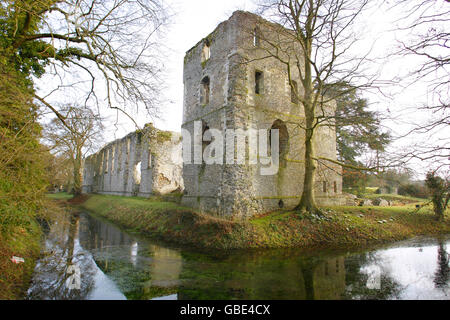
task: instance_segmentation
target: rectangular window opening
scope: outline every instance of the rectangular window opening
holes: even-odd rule
[[[259,71],[256,71],[255,74],[255,93],[258,94],[262,94],[263,92],[263,72]]]
[[[122,166],[123,152],[123,145],[120,143],[118,147],[119,148],[118,161],[118,171],[121,171],[122,170]]]
[[[150,150],[148,152],[148,169],[151,169],[153,165],[153,156]]]
[[[260,33],[258,28],[255,28],[253,31],[253,44],[255,47],[259,47],[260,43]]]
[[[291,81],[291,102],[295,104],[298,104],[298,86],[296,81]]]
[[[126,152],[126,165],[128,166],[130,159],[130,140],[128,137],[127,141]]]
[[[114,173],[115,171],[115,163],[116,163],[115,159],[116,155],[115,150],[115,146],[113,146],[112,149],[112,157],[111,172]]]

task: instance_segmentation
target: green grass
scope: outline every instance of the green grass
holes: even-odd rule
[[[42,231],[37,219],[44,220],[51,222],[56,215],[67,213],[67,210],[72,208],[63,206],[64,202],[58,201],[43,201],[39,207],[31,208],[25,206],[19,202],[3,207],[0,206],[0,300],[14,300],[23,299],[30,284],[36,261],[39,256],[40,252]],[[24,258],[24,263],[15,264],[10,260],[14,256]],[[27,214],[26,210],[32,211]]]
[[[398,195],[392,194],[366,194],[365,193],[364,198],[371,199],[375,199],[379,198],[384,199],[389,201],[393,201],[412,204],[413,203],[418,203],[427,201],[427,199],[418,198],[407,196]]]
[[[65,192],[60,192],[58,193],[52,193],[46,194],[47,198],[53,200],[68,200],[73,198],[73,195]]]
[[[19,225],[10,225],[7,231],[3,230],[0,234],[0,300],[12,300],[22,299],[24,294],[28,287],[40,249],[40,229],[36,222],[30,218],[29,224]],[[25,263],[15,264],[10,260],[14,256],[24,258]]]
[[[114,196],[92,195],[81,207],[134,231],[170,242],[202,248],[221,249],[298,247],[303,248],[326,247],[358,247],[383,242],[400,240],[420,235],[432,235],[450,233],[450,220],[447,215],[445,221],[440,223],[435,220],[431,206],[425,207],[417,211],[415,205],[408,205],[396,207],[332,207],[324,208],[326,215],[322,218],[311,215],[288,211],[279,211],[259,216],[247,221],[231,221],[198,213],[172,202],[164,202],[156,199],[131,198]],[[385,220],[388,222],[380,224],[379,220]]]
[[[365,189],[367,194],[375,194],[376,190],[380,189],[377,187],[366,187]]]

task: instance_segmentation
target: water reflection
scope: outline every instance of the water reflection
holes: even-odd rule
[[[435,282],[435,287],[443,290],[448,289],[450,281],[450,255],[447,250],[444,241],[441,239],[439,242],[438,250],[437,269],[435,273],[434,284]]]
[[[306,254],[296,250],[274,250],[258,252],[214,253],[207,254],[170,248],[131,236],[112,225],[85,214],[78,216],[66,216],[52,226],[46,240],[43,256],[37,264],[32,284],[28,292],[28,299],[448,299],[450,294],[449,281],[449,256],[447,247],[450,242],[450,237],[438,240],[420,239],[399,244],[393,247],[358,253],[334,253],[318,252]],[[79,288],[73,278],[78,267],[80,276]]]

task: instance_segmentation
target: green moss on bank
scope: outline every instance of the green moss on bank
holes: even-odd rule
[[[371,199],[371,200],[380,198],[388,201],[392,201],[400,203],[406,203],[410,204],[414,203],[418,203],[423,202],[428,200],[426,199],[416,198],[414,197],[406,196],[391,194],[377,194],[373,193],[375,194],[366,194],[365,193],[364,198]]]
[[[243,247],[242,243],[242,237],[231,238],[236,235],[245,232],[251,225],[224,220],[197,213],[188,208],[183,207],[173,202],[165,202],[158,199],[148,199],[132,197],[109,196],[103,195],[93,195],[80,206],[91,212],[108,219],[128,229],[171,242],[186,244],[197,247],[216,248],[230,248]]]
[[[22,226],[16,226],[12,227],[7,231],[0,232],[0,300],[15,300],[22,299],[29,285],[34,268],[36,260],[39,254],[40,248],[40,238],[41,232],[39,226],[35,221],[30,219],[29,223]],[[10,260],[14,256],[24,258],[24,263],[15,264]]]
[[[69,213],[71,209],[66,201],[65,200],[42,201],[40,208],[36,208],[35,213],[22,215],[19,220],[9,219],[3,219],[0,230],[0,300],[19,300],[24,299],[31,280],[36,262],[40,255],[40,251],[42,242],[42,229],[38,221],[39,220],[48,225],[52,223],[59,215]],[[24,259],[24,263],[15,264],[10,260],[14,256],[19,257]],[[9,212],[9,214],[15,213],[19,215],[19,208],[26,209],[19,204],[15,212]],[[69,198],[59,194],[64,199]],[[0,215],[2,214],[0,209]]]
[[[50,193],[46,195],[47,198],[53,200],[69,200],[73,198],[73,195],[66,192],[60,192],[58,193]]]
[[[307,215],[302,216],[295,212],[281,211],[257,217],[245,222],[230,221],[197,213],[191,209],[182,207],[175,203],[148,199],[98,195],[92,195],[81,206],[95,214],[99,215],[132,230],[167,241],[196,247],[226,249],[253,248],[301,247],[305,248],[318,247],[355,247],[389,241],[400,240],[419,235],[429,235],[450,233],[450,218],[441,223],[435,221],[431,208],[423,208],[416,213],[415,206],[391,207],[386,208],[376,207],[340,207],[326,208],[327,215],[323,218]],[[379,222],[386,219],[385,223]]]

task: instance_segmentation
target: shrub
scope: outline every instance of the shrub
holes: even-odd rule
[[[438,220],[444,220],[444,214],[450,200],[450,181],[442,178],[438,176],[433,172],[428,172],[426,179],[426,186],[430,191],[432,198],[433,205],[434,211]]]
[[[406,184],[408,185],[403,185],[398,188],[398,194],[400,195],[409,196],[413,197],[426,199],[430,197],[429,191],[426,187],[419,184]]]

